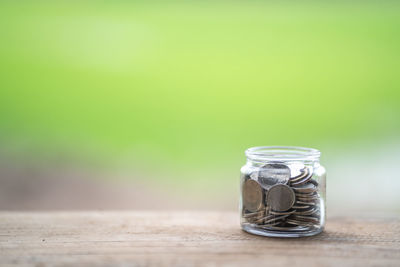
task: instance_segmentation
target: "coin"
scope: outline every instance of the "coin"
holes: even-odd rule
[[[258,226],[263,229],[267,229],[268,227],[275,226],[283,223],[282,222],[281,220],[277,220],[279,221],[275,221],[267,224],[262,224]]]
[[[306,205],[293,205],[292,208],[295,209],[307,209],[311,207],[307,205]]]
[[[298,205],[303,205],[307,206],[305,205],[312,206],[316,205],[316,203],[314,202],[304,202],[297,199],[295,204]]]
[[[247,210],[251,212],[255,212],[263,208],[263,191],[257,181],[253,180],[246,180],[243,185],[242,191],[243,197],[243,202],[244,206]]]
[[[280,220],[281,220],[289,216],[290,215],[284,215],[280,216],[273,216],[275,217],[267,220],[265,220],[264,224],[266,224]]]
[[[246,173],[244,179],[242,179],[243,209],[243,214],[244,224],[248,223],[257,228],[269,231],[277,231],[298,232],[310,230],[315,226],[319,224],[321,219],[320,206],[320,199],[318,182],[314,179],[312,166],[306,166],[299,164],[292,168],[293,164],[287,165],[281,162],[272,162],[261,167],[258,172],[255,167],[251,172]],[[290,175],[295,173],[295,177]]]
[[[317,189],[317,187],[312,183],[307,183],[305,184],[304,184],[294,187],[293,188],[294,191],[300,193],[311,193],[316,191]]]
[[[287,219],[286,222],[293,225],[302,226],[312,226],[314,225],[310,222],[300,221],[292,219]]]
[[[255,224],[262,223],[264,221],[265,213],[265,209],[261,209],[260,211],[251,213],[247,213],[247,214],[251,214],[251,216],[247,215],[242,217],[246,219],[246,221],[247,221],[251,223],[257,223]]]
[[[297,192],[295,191],[296,198],[297,197],[312,197],[317,196],[318,198],[318,194],[317,192],[303,193]]]
[[[268,216],[255,220],[254,223],[266,225],[266,224],[271,225],[269,224],[274,224],[283,222],[283,219],[289,216],[290,215],[277,216],[271,215],[273,216],[269,215]]]
[[[289,167],[283,164],[277,163],[271,163],[263,166],[258,173],[258,177],[257,177],[260,184],[264,189],[268,189],[272,186],[276,184],[287,184],[289,181],[291,172]]]
[[[292,214],[296,212],[296,210],[282,211],[284,212],[279,211],[275,211],[271,210],[270,209],[269,214],[276,215],[288,215]]]
[[[300,201],[309,202],[307,201],[314,202],[318,202],[320,199],[321,198],[317,195],[312,195],[304,196],[306,195],[295,194],[296,198],[296,200]]]
[[[318,199],[302,198],[297,197],[296,199],[297,203],[295,204],[303,204],[308,205],[308,204],[313,205],[314,205],[318,204],[319,200]],[[306,202],[307,204],[305,204]]]
[[[292,218],[297,221],[301,221],[315,223],[319,223],[319,219],[311,216],[297,215],[293,215]]]
[[[301,210],[297,211],[297,210],[293,213],[296,215],[311,215],[317,213],[319,209],[317,208],[311,208],[311,209],[300,211]]]
[[[320,197],[319,198],[318,194],[311,194],[307,195],[299,194],[295,194],[297,199],[298,198],[313,200],[318,200]]]
[[[243,216],[245,218],[256,217],[260,215],[260,214],[264,214],[263,213],[262,209],[261,211],[249,213],[244,213]]]
[[[306,166],[300,170],[300,174],[296,176],[290,178],[290,181],[293,183],[298,183],[306,181],[312,177],[312,167],[306,167]]]
[[[304,177],[301,177],[301,179],[290,180],[291,184],[291,185],[295,186],[303,184],[311,180],[311,179],[313,175],[314,174],[310,173],[307,171],[304,175]]]
[[[312,179],[309,181],[309,182],[313,184],[317,187],[319,184],[316,180]]]
[[[272,210],[279,211],[286,211],[288,210],[294,205],[295,201],[295,195],[293,191],[289,186],[282,184],[276,184],[269,189],[266,196],[266,201],[267,205],[271,207]]]

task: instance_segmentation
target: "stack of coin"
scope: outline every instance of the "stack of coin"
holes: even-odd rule
[[[291,171],[289,167],[282,163],[271,163],[263,166],[258,171],[246,176],[242,186],[243,208],[243,217],[247,223],[256,224],[258,228],[276,231],[304,231],[315,225],[319,225],[320,221],[320,214],[319,210],[320,201],[320,197],[318,193],[318,183],[313,178],[313,172],[312,167],[303,167],[298,175],[291,177]]]
[[[318,193],[318,183],[312,178],[313,172],[311,167],[304,167],[300,172],[300,174],[290,179],[290,184],[294,191],[296,196],[296,201],[293,207],[297,211],[289,217],[286,222],[291,225],[298,226],[309,227],[320,223],[320,215],[319,211],[320,197]]]

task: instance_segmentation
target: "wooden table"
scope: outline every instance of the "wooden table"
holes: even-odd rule
[[[85,266],[98,265],[161,266],[169,265],[178,266],[243,266],[247,265],[260,266],[375,266],[400,266],[400,222],[399,217],[380,219],[365,219],[345,217],[328,218],[326,229],[322,234],[313,237],[290,239],[260,237],[248,234],[240,230],[237,213],[230,212],[106,212],[0,212],[0,265],[32,265],[36,266],[59,265]]]

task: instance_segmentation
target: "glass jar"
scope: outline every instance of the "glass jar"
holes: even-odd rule
[[[241,168],[240,191],[240,204],[241,226],[244,231],[258,235],[278,237],[294,237],[311,236],[322,232],[325,224],[325,195],[326,173],[325,168],[319,163],[320,153],[317,149],[297,147],[280,147],[270,146],[268,147],[254,147],[246,150],[247,163]]]

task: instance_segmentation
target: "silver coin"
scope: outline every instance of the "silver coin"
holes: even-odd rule
[[[310,222],[301,221],[293,219],[287,219],[286,222],[293,225],[302,226],[312,226],[314,225]]]
[[[303,210],[301,211],[302,210],[297,211],[297,210],[293,213],[296,215],[311,215],[317,213],[319,209],[317,208],[312,208],[307,210]]]
[[[258,213],[255,215],[248,217],[244,217],[248,222],[258,224],[263,222],[264,221],[263,217],[265,217],[265,212],[263,209],[262,211]]]
[[[319,183],[314,179],[310,179],[309,182],[313,184],[317,187],[318,187]]]
[[[268,189],[274,185],[279,184],[287,184],[289,181],[291,172],[289,167],[283,164],[279,163],[270,163],[272,164],[267,164],[261,167],[258,173],[258,174],[257,178],[260,184],[264,189]]]
[[[263,218],[261,218],[259,219],[251,221],[256,224],[264,224],[265,219]]]
[[[262,218],[267,221],[271,220],[284,218],[290,215],[275,215],[269,214],[266,216]]]
[[[302,215],[293,215],[292,218],[293,219],[297,221],[303,221],[313,223],[319,223],[319,219],[315,217]]]
[[[293,214],[297,211],[296,210],[282,211],[284,212],[280,211],[275,211],[271,210],[270,209],[269,214],[276,215],[288,215]]]
[[[299,201],[306,202],[310,202],[317,203],[319,200],[319,198],[311,197],[307,198],[309,197],[300,197],[296,195],[296,200]]]
[[[294,186],[300,185],[306,183],[312,179],[313,175],[312,173],[306,172],[302,178],[301,179],[291,180],[290,183],[293,187]]]
[[[299,196],[296,193],[296,200],[298,201],[309,202],[318,203],[320,201],[320,197],[318,196],[311,196],[307,197]]]
[[[256,220],[253,222],[259,225],[266,225],[264,224],[269,223],[277,221],[277,220],[268,220],[268,221],[267,223],[265,218],[260,218],[262,219]],[[278,221],[281,222],[279,219]]]
[[[274,218],[278,216],[269,214],[265,217],[264,218],[265,220],[269,220]]]
[[[300,185],[292,188],[297,193],[311,193],[317,191],[317,187],[312,183],[307,183],[305,184]]]
[[[305,166],[304,168],[300,170],[300,174],[296,175],[297,176],[290,177],[290,181],[293,182],[295,182],[302,179],[308,175],[308,170]]]
[[[312,167],[305,167],[300,170],[300,174],[296,176],[290,178],[290,182],[293,183],[303,183],[307,181],[311,178],[313,174],[312,169]]]
[[[306,200],[304,199],[311,200],[319,200],[320,198],[317,194],[313,195],[309,195],[303,196],[305,195],[300,195],[296,194],[296,199],[301,199]]]
[[[275,226],[280,224],[283,222],[280,220],[272,222],[271,223],[258,225],[258,227],[265,229],[268,227]]]
[[[316,205],[316,203],[311,201],[312,202],[306,202],[300,201],[297,199],[295,203],[297,205],[312,206]]]
[[[272,219],[265,220],[264,224],[267,224],[275,221],[279,221],[289,216],[290,215],[284,215],[280,216],[276,216],[275,218],[270,218]]]
[[[286,211],[288,210],[294,205],[295,201],[295,196],[294,192],[289,186],[282,184],[279,184],[272,186],[268,191],[266,195],[266,202],[267,204],[272,210],[277,211]]]
[[[298,209],[305,210],[303,209],[308,209],[312,206],[306,205],[293,205],[292,209],[293,208],[294,209]]]
[[[256,180],[246,180],[243,184],[242,190],[243,200],[243,204],[246,209],[251,212],[255,212],[258,211],[263,208],[263,191],[261,187]]]
[[[304,193],[296,192],[295,190],[296,197],[311,197],[318,196],[318,193],[316,192]]]
[[[317,206],[319,202],[315,200],[309,200],[305,201],[298,199],[296,199],[296,204],[295,202],[294,206]]]
[[[257,217],[258,216],[261,214],[265,214],[264,213],[261,209],[261,211],[249,213],[244,213],[243,216],[245,218]]]

